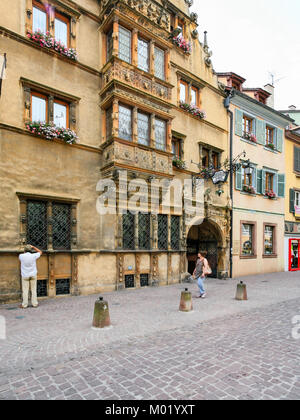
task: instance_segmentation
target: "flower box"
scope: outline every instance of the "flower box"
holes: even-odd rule
[[[179,169],[186,169],[186,163],[180,159],[176,157],[174,159],[173,157],[173,162],[172,162],[174,167],[177,167]]]
[[[182,37],[178,36],[179,37],[174,37],[172,41],[174,45],[175,45],[182,49],[185,53],[190,54],[192,50],[192,46],[191,42],[190,42],[186,40]]]
[[[252,186],[244,185],[243,187],[243,191],[249,194],[255,195],[256,193],[256,191],[254,187]]]
[[[267,144],[266,143],[266,147],[273,151],[275,151],[275,145],[271,143]]]
[[[65,143],[70,144],[78,143],[79,141],[77,136],[75,132],[69,129],[63,128],[58,127],[53,124],[38,122],[31,122],[26,124],[26,128],[32,133],[36,135],[40,136],[48,140],[60,139],[64,141]]]
[[[56,51],[60,54],[69,58],[75,61],[77,60],[77,52],[75,49],[71,48],[67,48],[65,45],[51,37],[49,32],[44,33],[38,30],[38,31],[33,32],[29,31],[27,33],[27,37],[31,40],[40,45],[41,47],[51,49]]]
[[[257,143],[257,139],[255,135],[252,133],[244,133],[243,136],[244,139],[250,141],[254,143]]]
[[[211,169],[205,168],[200,171],[200,176],[205,179],[207,180],[211,179],[214,175],[216,171],[215,169]]]
[[[182,102],[180,102],[180,108],[201,119],[205,119],[206,118],[206,114],[205,111],[201,110],[201,109],[194,105],[192,105]]]
[[[266,191],[265,194],[265,196],[269,198],[270,199],[276,199],[277,197],[275,192],[271,190],[270,191]]]

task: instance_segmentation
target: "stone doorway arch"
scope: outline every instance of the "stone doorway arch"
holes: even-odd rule
[[[211,277],[218,278],[228,278],[228,266],[229,260],[227,257],[228,251],[225,237],[220,226],[214,221],[210,219],[204,219],[200,225],[196,223],[190,227],[187,236],[187,256],[188,272],[192,274],[197,260],[198,251],[207,253],[207,258],[213,272]]]

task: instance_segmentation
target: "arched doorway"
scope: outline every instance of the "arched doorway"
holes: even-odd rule
[[[220,269],[219,266],[220,253],[222,249],[222,236],[219,228],[217,224],[205,219],[201,225],[193,225],[190,229],[187,238],[187,250],[188,268],[188,272],[192,274],[194,270],[197,259],[197,255],[199,251],[205,252],[207,255],[206,257],[212,269],[212,274],[210,277],[218,278]]]

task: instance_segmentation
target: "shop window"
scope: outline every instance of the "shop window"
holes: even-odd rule
[[[128,63],[131,63],[132,57],[132,52],[131,54],[132,48],[132,35],[131,31],[130,31],[125,28],[121,26],[119,26],[119,58],[124,61]]]
[[[255,247],[255,233],[256,235],[255,228],[255,224],[249,223],[241,223],[241,256],[244,257],[254,257],[256,252]]]
[[[150,53],[149,42],[139,38],[138,41],[138,68],[146,72],[149,72],[149,59]]]
[[[119,105],[119,137],[122,139],[130,141],[132,140],[132,109],[128,107],[121,105]]]
[[[276,254],[275,243],[275,226],[265,224],[264,227],[264,255],[267,256],[271,256]]]

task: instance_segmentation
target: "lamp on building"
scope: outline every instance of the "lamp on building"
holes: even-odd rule
[[[248,175],[252,175],[254,170],[254,169],[251,165],[250,160],[246,161],[244,166],[245,174]]]

